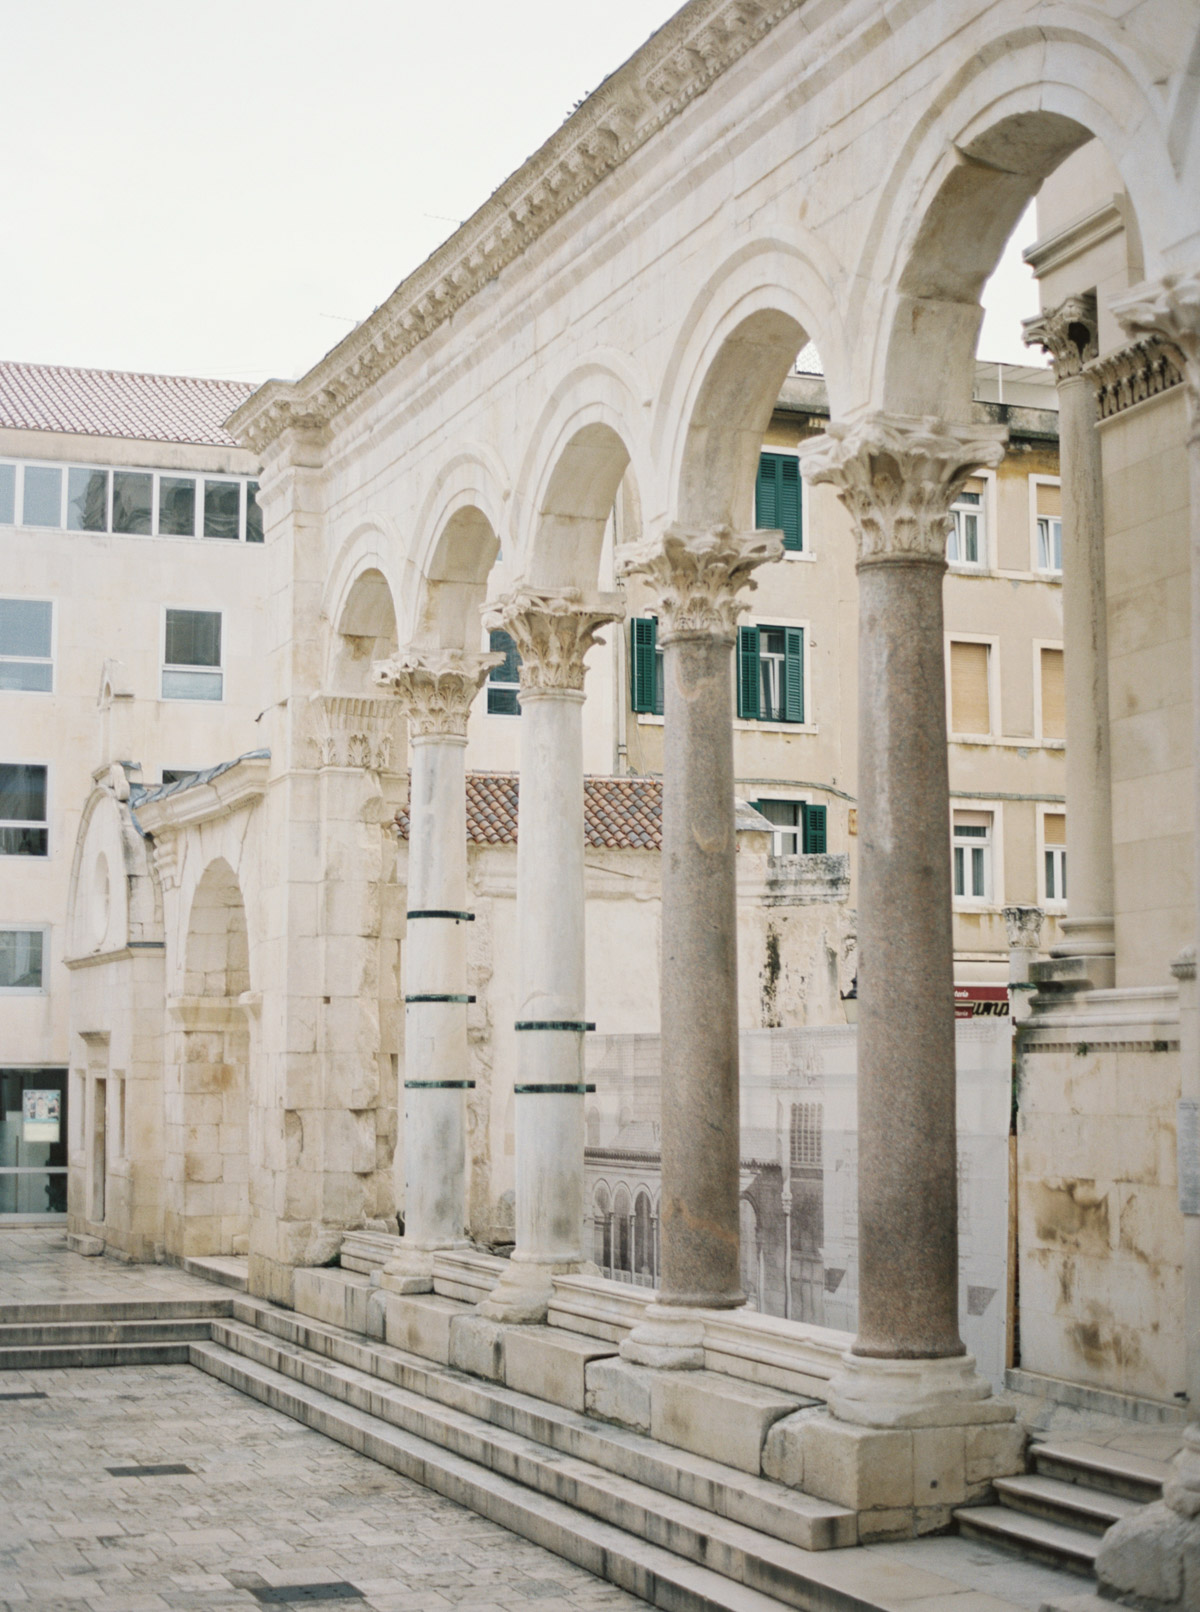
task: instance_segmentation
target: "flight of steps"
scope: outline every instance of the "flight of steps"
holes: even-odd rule
[[[1140,1510],[1144,1505],[1161,1498],[1166,1463],[1079,1440],[1062,1440],[1034,1443],[1030,1453],[1033,1470],[1026,1475],[996,1480],[998,1505],[959,1509],[955,1514],[960,1534],[1011,1549],[1028,1558],[1091,1578],[1103,1534],[1114,1523]]]
[[[32,1371],[61,1368],[188,1363],[191,1343],[209,1338],[214,1321],[231,1315],[233,1299],[216,1293],[212,1298],[102,1302],[0,1304],[0,1370]]]

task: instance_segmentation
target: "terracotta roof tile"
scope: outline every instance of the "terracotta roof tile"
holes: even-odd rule
[[[0,361],[0,427],[152,441],[219,446],[236,446],[223,423],[255,388],[241,382]]]
[[[584,779],[585,843],[597,848],[661,850],[662,785],[660,780],[642,778],[592,777]],[[512,844],[517,842],[519,780],[517,774],[469,773],[466,781],[467,841],[480,844]],[[401,837],[408,838],[410,818],[403,809],[395,817]]]

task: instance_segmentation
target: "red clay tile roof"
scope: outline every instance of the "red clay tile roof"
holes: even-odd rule
[[[584,779],[585,843],[598,848],[661,850],[662,785],[659,780],[641,778],[593,777]],[[515,844],[518,838],[518,778],[517,774],[469,773],[466,781],[467,841],[482,844]],[[395,817],[401,837],[409,837],[409,817],[403,809]]]
[[[255,388],[242,382],[0,361],[0,427],[152,441],[235,447],[223,423]]]

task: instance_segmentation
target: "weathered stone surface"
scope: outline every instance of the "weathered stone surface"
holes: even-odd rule
[[[530,1326],[508,1329],[504,1345],[504,1370],[506,1386],[579,1412],[586,1409],[586,1374],[589,1364],[615,1355],[615,1346],[569,1333],[558,1328]]]
[[[510,1329],[502,1323],[490,1320],[478,1314],[460,1314],[450,1321],[448,1364],[468,1374],[499,1382],[505,1381],[505,1350],[506,1336]]]
[[[386,1294],[384,1298],[384,1335],[388,1343],[442,1364],[448,1364],[450,1357],[450,1329],[453,1321],[470,1313],[464,1305],[436,1295],[404,1295]]]
[[[628,1427],[643,1434],[651,1431],[651,1387],[654,1374],[649,1370],[617,1358],[605,1358],[589,1362],[585,1372],[586,1387],[585,1406],[587,1414]]]
[[[763,1445],[770,1425],[798,1409],[802,1402],[789,1395],[707,1371],[664,1371],[655,1373],[651,1383],[651,1434],[664,1442],[757,1474],[761,1469]]]

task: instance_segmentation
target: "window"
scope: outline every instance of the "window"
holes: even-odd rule
[[[1038,544],[1038,569],[1061,574],[1062,568],[1062,523],[1060,517],[1039,516],[1037,522]]]
[[[264,543],[263,513],[258,500],[259,483],[251,481],[246,484],[246,527],[245,538],[248,543]]]
[[[7,525],[13,524],[15,519],[16,465],[9,463],[0,464],[0,524]]]
[[[81,531],[106,532],[109,526],[109,471],[86,468],[71,468],[68,472],[67,526],[69,530]]]
[[[152,531],[153,476],[144,472],[115,471],[113,477],[113,532],[128,534],[146,534]]]
[[[262,512],[257,500],[258,482],[231,475],[209,477],[120,467],[70,466],[0,462],[0,525],[14,525],[19,512],[22,525],[82,532],[218,538],[260,544],[263,540]]]
[[[950,564],[964,567],[983,568],[986,563],[986,540],[983,505],[984,483],[976,480],[968,484],[951,508],[952,524],[947,543],[947,559]]]
[[[805,719],[804,674],[804,631],[801,627],[743,626],[738,629],[738,715],[742,718],[801,724]]]
[[[1065,706],[1064,657],[1062,649],[1042,647],[1040,651],[1041,736],[1043,740],[1065,740]]]
[[[802,493],[798,458],[794,455],[766,452],[760,456],[756,485],[755,523],[757,528],[782,530],[785,551],[802,552],[803,546]]]
[[[223,696],[223,675],[221,669],[221,612],[169,609],[165,612],[165,641],[162,677],[162,699],[220,701]]]
[[[955,811],[953,825],[953,892],[955,898],[969,902],[988,902],[991,895],[991,859],[992,813]]]
[[[631,682],[631,708],[635,712],[662,716],[664,710],[663,653],[657,641],[657,618],[632,618],[630,626],[631,644],[630,664]]]
[[[774,825],[772,855],[824,854],[827,849],[827,806],[797,801],[773,800],[761,800],[754,803],[756,809]]]
[[[950,687],[951,731],[955,734],[990,736],[992,729],[990,706],[990,646],[985,643],[956,641],[950,643]]]
[[[491,652],[503,654],[505,658],[502,663],[493,667],[488,675],[487,696],[487,714],[519,715],[519,671],[521,660],[514,639],[507,633],[501,630],[492,630],[489,636],[489,648]]]
[[[47,601],[0,599],[0,691],[51,692],[53,684],[52,638],[52,604]]]
[[[1047,908],[1064,909],[1067,901],[1067,863],[1065,814],[1048,812],[1043,816],[1044,897]]]
[[[239,531],[240,483],[232,480],[206,480],[204,484],[204,537],[237,540]]]
[[[161,535],[194,536],[196,529],[197,487],[195,478],[173,477],[159,477],[159,531]]]
[[[44,932],[42,928],[18,928],[14,929],[0,929],[0,992],[25,993],[40,993],[43,988],[43,966]]]
[[[59,467],[25,466],[23,478],[23,524],[27,526],[50,527],[62,527],[62,472]]]
[[[12,855],[45,857],[48,853],[47,786],[47,768],[42,765],[0,763],[0,855]]]

